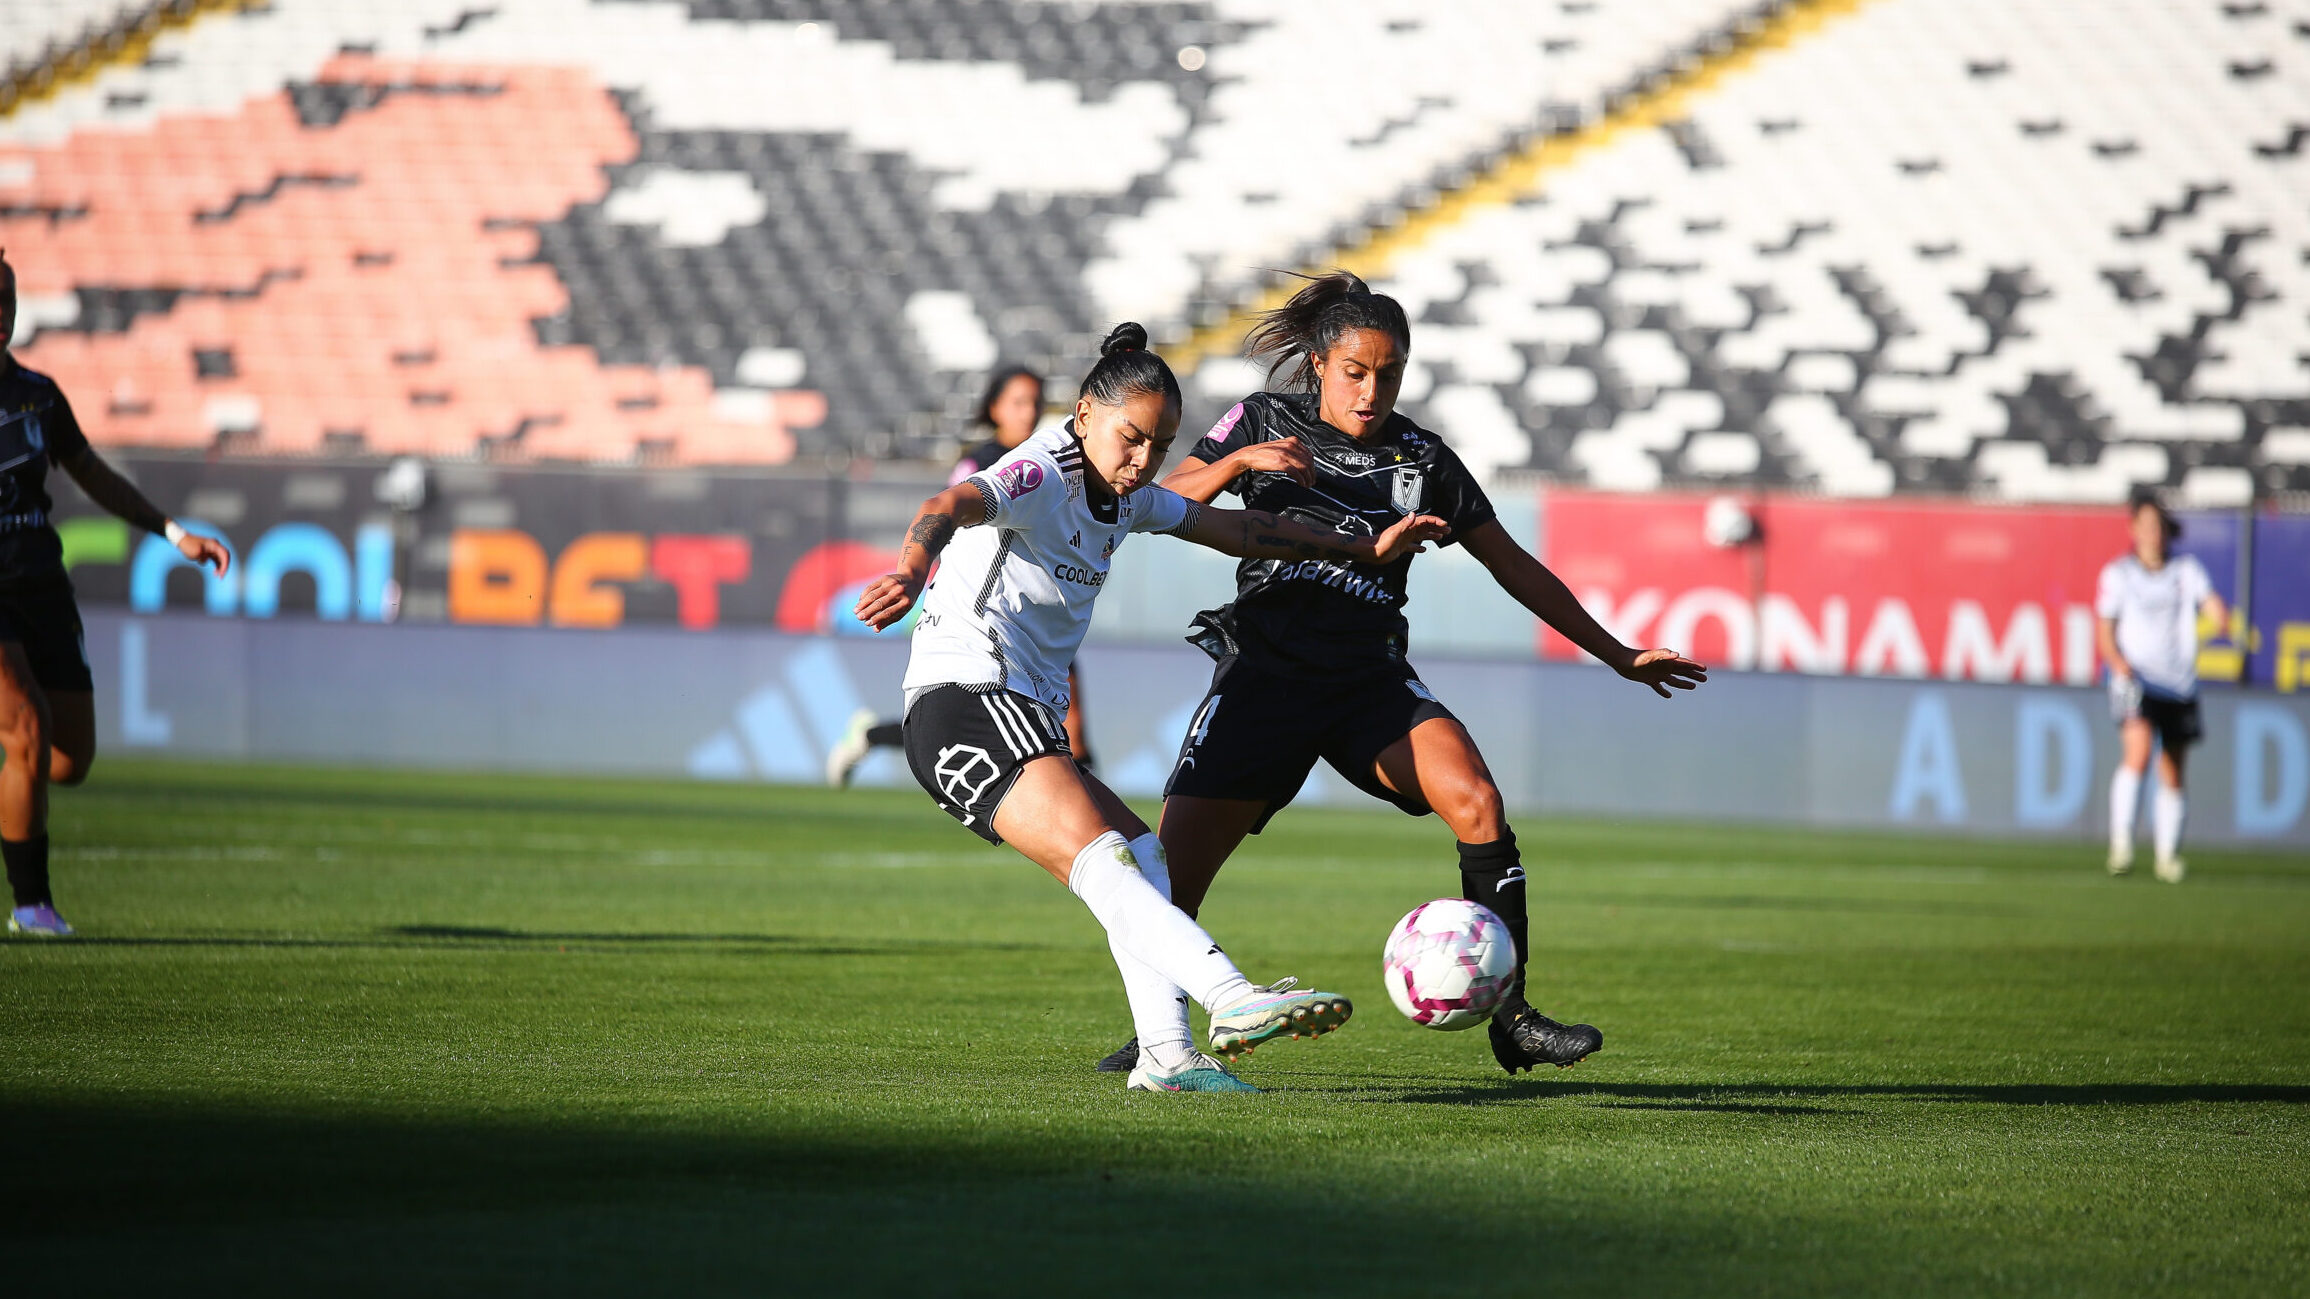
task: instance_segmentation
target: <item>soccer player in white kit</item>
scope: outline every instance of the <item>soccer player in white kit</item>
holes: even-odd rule
[[[2108,667],[2112,712],[2121,729],[2122,757],[2111,783],[2109,872],[2121,875],[2130,871],[2134,859],[2133,834],[2140,788],[2155,738],[2161,751],[2152,811],[2156,877],[2164,882],[2181,883],[2187,870],[2177,851],[2184,820],[2183,776],[2187,749],[2202,736],[2196,672],[2201,614],[2221,624],[2228,612],[2202,564],[2193,556],[2170,554],[2179,526],[2155,499],[2137,498],[2130,511],[2131,552],[2109,562],[2100,573],[2096,603],[2098,647]]]
[[[1146,348],[1146,330],[1129,322],[1111,332],[1065,427],[1038,432],[994,464],[927,500],[916,515],[895,571],[867,585],[855,614],[876,631],[896,623],[923,596],[906,678],[905,746],[914,775],[939,806],[992,844],[1007,842],[1075,892],[1105,927],[1142,1040],[1129,1088],[1154,1091],[1255,1091],[1175,1030],[1178,989],[1209,1010],[1211,1052],[1229,1059],[1278,1036],[1317,1036],[1344,1024],[1353,1006],[1339,994],[1296,990],[1294,979],[1253,986],[1201,926],[1170,903],[1168,873],[1159,839],[1109,788],[1074,763],[1061,722],[1069,703],[1067,676],[1116,549],[1133,532],[1165,532],[1232,555],[1386,564],[1447,533],[1440,518],[1412,514],[1373,537],[1353,538],[1259,511],[1231,511],[1202,506],[1152,483],[1178,429],[1182,396],[1168,365]]]

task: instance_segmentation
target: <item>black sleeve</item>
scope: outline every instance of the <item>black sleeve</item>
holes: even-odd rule
[[[52,403],[40,415],[43,438],[51,465],[66,466],[90,446],[62,390],[57,388]]]
[[[1456,544],[1471,530],[1496,520],[1497,514],[1482,487],[1451,448],[1438,442],[1431,490],[1425,511],[1445,520],[1453,534],[1441,545]]]
[[[1258,434],[1258,419],[1247,402],[1238,402],[1227,411],[1202,438],[1198,439],[1187,451],[1187,456],[1204,464],[1215,463],[1236,451],[1260,441]]]

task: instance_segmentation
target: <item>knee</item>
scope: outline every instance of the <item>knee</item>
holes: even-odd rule
[[[50,749],[50,779],[53,784],[69,787],[79,786],[86,781],[95,756],[93,744],[79,751],[60,747]]]
[[[1505,811],[1500,793],[1495,784],[1487,779],[1473,783],[1456,793],[1446,810],[1448,819],[1459,838],[1465,842],[1489,842],[1498,838],[1506,828]]]
[[[44,755],[47,744],[47,724],[36,708],[21,708],[0,724],[0,751],[5,751],[7,763],[29,765]]]

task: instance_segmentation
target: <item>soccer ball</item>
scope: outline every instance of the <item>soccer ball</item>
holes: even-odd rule
[[[1504,923],[1491,910],[1466,899],[1448,898],[1426,903],[1407,914],[1390,932],[1383,954],[1383,977],[1392,1001],[1405,1016],[1426,1027],[1450,1031],[1466,1029],[1487,1020],[1512,986],[1516,962],[1513,940]]]

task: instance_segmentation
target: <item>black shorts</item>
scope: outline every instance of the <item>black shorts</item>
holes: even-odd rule
[[[1396,672],[1343,681],[1317,681],[1262,668],[1239,656],[1222,662],[1184,740],[1164,795],[1263,801],[1268,805],[1251,831],[1258,834],[1274,814],[1292,801],[1319,758],[1358,788],[1415,816],[1432,810],[1415,797],[1398,794],[1379,782],[1374,765],[1379,754],[1426,720],[1454,717],[1407,666]]]
[[[993,816],[1027,762],[1043,756],[1071,756],[1062,721],[1046,704],[1009,690],[950,685],[935,687],[918,698],[903,722],[903,744],[913,775],[939,807],[993,845],[1003,842],[993,827]]]
[[[2143,690],[2135,679],[2112,680],[2110,689],[2113,715],[2120,724],[2138,717],[2151,725],[2163,750],[2171,754],[2179,754],[2203,739],[2203,724],[2199,702],[2196,697],[2180,699]]]
[[[12,582],[0,582],[0,640],[21,643],[36,683],[44,691],[92,691],[93,681],[85,645],[85,636],[70,580],[61,572]]]

